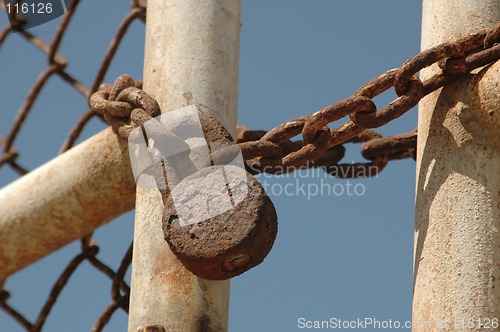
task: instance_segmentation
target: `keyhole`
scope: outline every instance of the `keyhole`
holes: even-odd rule
[[[247,253],[241,253],[239,254],[233,255],[227,258],[225,261],[223,265],[223,269],[230,272],[241,268],[245,266],[250,262],[251,258],[251,256]]]

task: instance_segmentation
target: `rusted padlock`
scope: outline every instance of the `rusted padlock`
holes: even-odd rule
[[[192,171],[193,163],[182,149],[170,146],[174,153],[168,156],[162,155],[161,161],[154,157],[156,161],[155,180],[159,185],[166,184],[161,191],[165,206],[163,220],[163,228],[164,236],[174,254],[192,273],[206,279],[219,280],[228,279],[238,275],[261,263],[270,251],[277,234],[277,217],[274,205],[259,182],[240,165],[213,165]],[[211,116],[201,111],[197,111],[203,133],[211,155],[216,151],[233,143],[231,136],[223,126]],[[143,137],[149,138],[147,125]],[[166,135],[171,138],[175,136],[174,132]],[[186,143],[181,140],[179,147]],[[195,148],[187,152],[194,153]],[[184,126],[180,123],[177,128]]]
[[[206,220],[194,224],[182,225],[172,206],[166,207],[163,221],[164,235],[171,249],[185,266],[195,274],[206,279],[222,280],[236,276],[261,263],[272,248],[277,232],[277,217],[273,204],[258,181],[250,174],[246,173],[246,180],[238,183],[232,183],[235,187],[247,186],[246,198],[233,208]],[[238,172],[235,166],[210,166],[181,181],[175,189],[181,188],[187,193],[192,185],[200,182],[209,186],[212,175],[216,174],[221,168],[225,168],[225,173]]]

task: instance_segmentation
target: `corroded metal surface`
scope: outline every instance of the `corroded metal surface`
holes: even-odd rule
[[[421,99],[434,91],[476,69],[496,61],[500,58],[500,23],[453,41],[440,44],[425,50],[409,59],[399,68],[390,70],[371,80],[359,89],[350,97],[332,104],[312,114],[288,121],[266,132],[260,131],[253,132],[241,126],[237,132],[238,143],[251,173],[287,173],[306,167],[324,167],[332,176],[347,177],[355,177],[376,176],[386,165],[388,160],[415,157],[416,143],[416,135],[410,132],[404,140],[398,135],[382,139],[381,137],[368,137],[365,132],[384,125],[401,116],[418,104]],[[325,160],[325,154],[329,151],[349,141],[367,142],[362,149],[363,156],[371,162],[351,164],[338,164],[338,154],[330,154],[332,160]],[[125,137],[131,124],[119,119],[115,114],[124,115],[122,105],[110,100],[108,111],[102,94],[95,96],[97,111],[104,113],[117,132],[121,132]],[[378,109],[372,99],[393,86],[398,96],[385,107]],[[421,70],[433,66],[441,69],[425,80],[421,80],[416,74]],[[327,125],[346,117],[350,118],[344,123],[332,130]],[[291,139],[299,134],[303,135],[303,141],[292,142]],[[372,145],[371,140],[377,140]]]
[[[244,199],[234,208],[214,217],[192,225],[181,226],[177,217],[173,206],[168,206],[165,210],[163,224],[165,237],[172,250],[188,269],[199,276],[208,279],[228,279],[244,272],[262,262],[271,249],[277,234],[277,215],[273,204],[258,181],[248,173],[246,180],[228,184],[232,188],[240,188],[244,185],[249,189]],[[222,170],[227,173],[226,177],[241,180],[231,172],[239,172],[238,167],[221,165],[206,168],[182,180],[178,186],[182,187],[181,192],[189,193],[189,195],[198,195],[204,190],[209,190],[217,180],[212,177]],[[196,191],[188,187],[197,186]],[[192,212],[196,215],[196,206]],[[206,208],[202,206],[197,208]]]

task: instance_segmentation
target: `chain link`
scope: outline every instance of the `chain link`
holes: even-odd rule
[[[316,112],[310,116],[304,116],[284,123],[268,131],[254,131],[239,126],[236,140],[251,173],[286,173],[302,168],[320,167],[333,176],[345,178],[374,176],[380,172],[390,160],[409,158],[415,158],[417,134],[416,129],[410,133],[384,137],[369,128],[378,128],[401,116],[416,105],[424,96],[457,79],[463,74],[496,61],[500,58],[500,22],[490,28],[469,35],[454,42],[441,44],[424,51],[407,60],[400,68],[390,70],[373,79],[360,88],[350,97],[332,104]],[[105,118],[122,138],[126,138],[136,122],[131,116],[132,110],[139,107],[145,109],[149,115],[154,116],[160,112],[154,100],[141,90],[134,86],[140,86],[139,82],[134,82],[127,74],[117,80],[113,87],[104,86],[90,98],[91,107]],[[349,164],[339,164],[346,149],[341,145],[347,142],[362,142],[361,155],[370,162]],[[383,108],[378,109],[372,99],[386,91],[393,86],[398,97]],[[417,75],[418,71],[435,64],[442,70],[423,82]],[[328,124],[349,116],[348,121],[334,129],[329,129]],[[304,140],[291,141],[301,133]]]

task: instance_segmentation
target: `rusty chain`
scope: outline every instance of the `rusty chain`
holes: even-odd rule
[[[500,22],[491,28],[474,33],[453,42],[441,44],[424,51],[409,59],[399,68],[390,70],[373,79],[360,88],[350,97],[332,104],[312,114],[288,121],[268,131],[251,131],[244,127],[238,127],[237,143],[241,150],[249,171],[254,174],[263,172],[272,174],[285,173],[306,167],[321,167],[334,176],[344,178],[375,176],[384,168],[389,160],[408,158],[415,158],[417,131],[406,134],[384,137],[371,129],[380,127],[401,116],[416,105],[426,95],[454,81],[463,74],[497,61],[500,57]],[[105,119],[122,138],[127,138],[134,125],[133,111],[137,108],[146,109],[154,100],[142,90],[138,89],[140,82],[134,82],[130,76],[124,75],[117,79],[113,86],[105,85],[90,97],[90,106]],[[339,164],[344,155],[345,149],[342,144],[347,142],[364,142],[361,149],[363,157],[370,161],[365,163]],[[398,97],[383,108],[378,109],[372,99],[393,86]],[[423,82],[416,74],[422,69],[435,64],[442,70]],[[347,122],[333,129],[328,128],[328,124],[346,117],[350,118]],[[294,141],[290,139],[302,133],[303,140]],[[153,117],[159,114],[159,109],[154,107],[154,111],[148,114]]]

